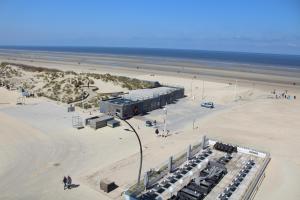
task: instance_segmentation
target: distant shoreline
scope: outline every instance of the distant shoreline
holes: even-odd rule
[[[21,50],[6,50],[0,49],[0,61],[14,62],[38,66],[39,67],[49,67],[61,69],[89,71],[92,69],[99,71],[104,70],[113,72],[123,72],[163,74],[173,76],[183,76],[193,78],[204,78],[212,80],[217,80],[221,82],[226,82],[236,80],[240,80],[246,82],[260,82],[299,86],[300,84],[300,68],[283,68],[276,66],[272,66],[232,63],[220,62],[216,61],[212,62],[203,61],[196,62],[185,59],[173,59],[138,56],[106,55],[97,53],[55,52]]]
[[[146,48],[104,47],[51,47],[17,46],[0,46],[0,51],[23,52],[48,53],[59,53],[79,55],[98,55],[116,57],[123,57],[161,60],[181,60],[185,62],[202,63],[213,65],[219,63],[222,65],[226,64],[235,65],[237,64],[242,65],[246,65],[249,67],[262,66],[275,67],[300,69],[300,55],[276,54],[257,53],[237,52],[212,51],[200,50],[162,49]]]

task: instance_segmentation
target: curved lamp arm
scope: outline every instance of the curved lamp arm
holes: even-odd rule
[[[142,169],[143,155],[142,146],[140,138],[138,134],[134,128],[127,120],[123,119],[116,113],[117,118],[125,122],[132,130],[135,134],[137,138],[139,143],[140,153],[140,162],[138,176],[138,183],[137,181],[138,186],[140,185],[141,173]]]

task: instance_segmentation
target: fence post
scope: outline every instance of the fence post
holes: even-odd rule
[[[201,144],[201,148],[204,149],[206,147],[206,143],[207,139],[206,140],[206,135],[203,135]]]
[[[191,157],[191,145],[189,145],[187,151],[187,159],[188,161]]]
[[[169,158],[168,167],[169,173],[171,173],[173,169],[172,166],[173,160],[173,156],[170,156]]]

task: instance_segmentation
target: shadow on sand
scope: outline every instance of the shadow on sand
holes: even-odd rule
[[[68,187],[68,189],[71,189],[76,188],[80,186],[79,184],[70,184]]]

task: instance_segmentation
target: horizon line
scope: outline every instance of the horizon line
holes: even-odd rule
[[[247,54],[268,55],[277,55],[296,56],[300,56],[300,54],[279,53],[264,52],[244,51],[221,50],[214,50],[186,48],[174,48],[154,47],[148,47],[128,46],[101,46],[81,45],[1,45],[0,43],[0,49],[2,50],[17,48],[89,48],[118,49],[135,49],[156,50],[161,50],[190,51],[208,52],[227,53],[236,53]],[[16,50],[28,50],[26,49],[13,49]],[[39,50],[42,51],[47,51],[45,50]]]

